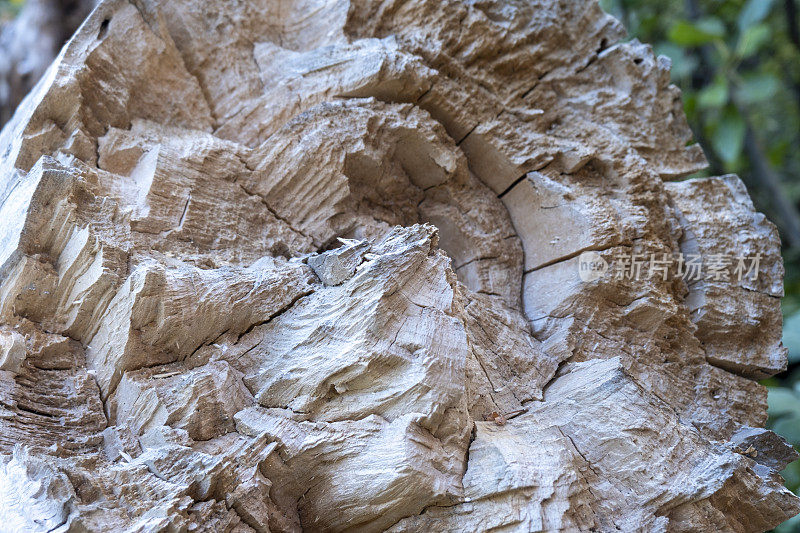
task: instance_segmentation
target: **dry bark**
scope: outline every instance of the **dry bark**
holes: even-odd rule
[[[762,531],[799,512],[800,503],[776,473],[797,454],[766,430],[766,390],[754,380],[780,372],[787,364],[779,336],[783,270],[775,228],[757,213],[736,176],[672,182],[705,166],[703,154],[690,140],[677,89],[669,84],[669,62],[638,41],[617,44],[624,31],[592,1],[333,0],[228,2],[109,0],[92,13],[0,135],[0,519],[11,531]],[[763,254],[758,281],[601,278],[583,283],[575,266],[586,249],[609,259],[620,253]]]

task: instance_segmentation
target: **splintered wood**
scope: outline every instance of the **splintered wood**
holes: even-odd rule
[[[195,0],[113,0],[100,3],[0,134],[0,529],[7,531],[418,531],[763,531],[800,512],[800,503],[777,474],[796,454],[766,430],[766,390],[755,381],[783,370],[787,361],[780,341],[783,268],[776,229],[758,214],[736,176],[669,182],[705,167],[703,153],[691,140],[677,89],[669,84],[669,61],[637,41],[621,43],[623,28],[592,1],[341,0],[206,2]],[[758,280],[601,275],[584,282],[577,266],[586,250],[610,264],[615,257],[690,254],[761,257]]]

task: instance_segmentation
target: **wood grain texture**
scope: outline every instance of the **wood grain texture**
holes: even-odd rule
[[[637,41],[621,43],[623,28],[592,1],[320,0],[230,2],[107,0],[98,5],[0,134],[0,527],[12,531],[418,531],[765,531],[800,511],[800,503],[776,473],[796,455],[764,426],[767,391],[755,381],[785,368],[780,312],[783,270],[776,230],[753,206],[736,176],[674,182],[704,167],[703,153],[691,140],[677,89],[669,84],[669,62]],[[589,249],[610,261],[617,254],[762,255],[759,280],[579,279],[578,256]]]

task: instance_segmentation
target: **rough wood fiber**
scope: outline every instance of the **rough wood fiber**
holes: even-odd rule
[[[640,42],[619,43],[623,28],[590,0],[322,0],[286,1],[109,0],[95,9],[0,135],[0,525],[10,531],[716,531],[764,531],[800,511],[800,501],[783,487],[778,472],[796,454],[765,430],[766,391],[754,381],[784,368],[779,306],[783,272],[776,230],[754,209],[737,177],[669,182],[704,167],[703,153],[690,140],[677,89],[669,84],[669,63]],[[615,254],[690,253],[763,256],[759,281],[579,279],[578,255],[588,249],[610,260]]]

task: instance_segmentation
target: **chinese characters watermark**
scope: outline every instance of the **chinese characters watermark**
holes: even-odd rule
[[[758,278],[762,255],[759,253],[753,256],[743,256],[724,254],[714,254],[707,256],[696,254],[656,254],[616,254],[610,264],[599,253],[591,251],[580,254],[578,263],[580,279],[586,282],[597,280],[609,272],[618,280],[646,280],[680,278],[687,282],[703,280],[724,281],[741,281],[747,279],[755,282]]]

